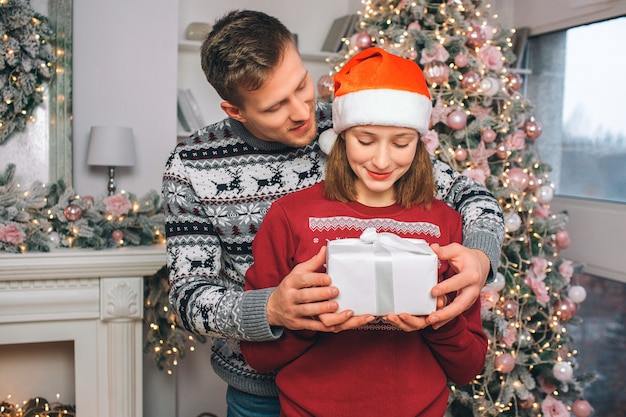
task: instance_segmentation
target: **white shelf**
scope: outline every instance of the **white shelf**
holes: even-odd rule
[[[200,41],[184,40],[179,40],[178,45],[179,52],[180,51],[193,51],[191,52],[199,51],[202,44]]]
[[[331,58],[339,55],[337,53],[325,52],[309,52],[301,51],[300,54],[303,60],[306,61],[312,61],[325,62],[327,58]]]

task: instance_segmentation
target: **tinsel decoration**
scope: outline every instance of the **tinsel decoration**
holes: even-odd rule
[[[35,251],[46,252],[55,247],[100,249],[133,246],[151,245],[164,242],[164,217],[159,194],[152,189],[142,198],[138,198],[133,194],[125,191],[110,197],[101,197],[79,196],[72,188],[66,187],[62,180],[48,186],[36,181],[25,191],[14,181],[15,165],[9,164],[0,175],[0,252],[22,252]]]
[[[25,130],[28,121],[32,119],[34,109],[43,102],[44,92],[44,84],[50,80],[54,73],[53,64],[56,60],[53,47],[49,42],[53,34],[46,17],[34,11],[27,0],[5,0],[0,2],[0,144],[4,143],[14,132]]]
[[[471,384],[464,386],[450,385],[451,393],[446,416],[462,417],[481,416],[521,417],[578,415],[577,407],[584,403],[584,388],[596,378],[595,373],[576,375],[578,353],[566,326],[580,322],[576,316],[577,304],[569,298],[572,274],[580,267],[561,257],[560,251],[569,245],[569,236],[565,229],[568,219],[567,212],[551,213],[550,203],[554,195],[554,186],[549,175],[551,168],[539,159],[535,143],[541,140],[542,130],[531,103],[522,93],[523,78],[511,68],[517,58],[512,51],[513,30],[500,27],[492,15],[491,5],[480,0],[429,1],[423,0],[366,0],[359,16],[356,35],[346,40],[338,56],[327,59],[336,73],[353,55],[370,46],[377,46],[397,55],[416,61],[425,72],[433,103],[430,132],[422,137],[429,152],[458,171],[486,185],[498,200],[503,210],[506,229],[499,270],[493,282],[484,287],[481,296],[482,327],[490,340],[485,367]]]
[[[144,292],[144,321],[149,327],[144,346],[144,353],[152,353],[157,368],[172,374],[180,359],[184,358],[187,350],[194,351],[196,342],[205,343],[207,339],[201,335],[193,335],[182,327],[169,301],[168,295],[170,287],[167,267],[163,267],[153,276],[145,277]]]

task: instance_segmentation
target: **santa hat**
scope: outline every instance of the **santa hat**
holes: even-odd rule
[[[389,53],[380,48],[374,47],[363,50],[345,64],[341,71],[334,75],[334,99],[332,105],[333,129],[328,129],[320,135],[319,141],[321,149],[328,155],[338,135],[350,127],[362,125],[381,125],[413,128],[423,135],[428,132],[432,106],[429,90],[422,71],[415,62]]]

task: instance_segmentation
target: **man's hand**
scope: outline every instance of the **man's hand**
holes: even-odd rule
[[[352,315],[351,311],[336,313],[339,304],[333,300],[339,293],[336,287],[330,286],[331,280],[327,274],[316,272],[324,265],[326,256],[326,247],[322,247],[318,253],[311,259],[295,266],[289,275],[285,277],[269,297],[267,307],[267,315],[268,323],[272,326],[282,326],[292,330],[307,330],[331,332],[338,330],[338,325],[347,321]],[[327,321],[328,325],[318,319],[318,316],[333,313]]]
[[[428,315],[427,321],[434,329],[438,329],[471,307],[479,296],[490,270],[490,260],[481,250],[467,248],[457,243],[453,243],[442,247],[437,244],[430,245],[441,261],[446,259],[457,273],[453,276],[439,283],[432,290],[430,294],[434,297],[442,296],[448,293],[456,292],[456,296],[453,301],[442,309]]]

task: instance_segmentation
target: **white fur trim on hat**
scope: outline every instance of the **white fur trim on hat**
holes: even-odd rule
[[[332,107],[334,131],[338,134],[353,126],[366,125],[376,125],[393,126],[413,128],[423,135],[428,132],[432,107],[432,103],[428,97],[411,91],[390,89],[371,89],[352,92],[335,98]]]
[[[319,135],[318,142],[321,150],[328,156],[338,136],[332,128],[326,130]]]

